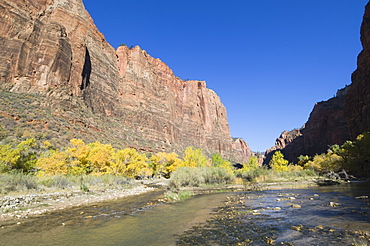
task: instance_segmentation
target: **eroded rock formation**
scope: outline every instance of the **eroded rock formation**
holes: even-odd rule
[[[158,59],[154,59],[138,46],[132,49],[122,46],[115,51],[105,40],[104,35],[99,32],[80,0],[0,0],[0,13],[0,85],[3,90],[18,93],[35,93],[47,97],[47,105],[53,109],[58,105],[64,110],[81,113],[81,101],[87,113],[74,120],[85,122],[92,119],[88,114],[98,115],[102,121],[94,124],[98,132],[110,131],[128,146],[151,151],[167,150],[165,151],[181,150],[188,146],[200,147],[210,153],[219,152],[226,157],[232,157],[232,145],[227,118],[226,110],[215,92],[207,88],[205,81],[184,81],[175,76],[170,68]]]

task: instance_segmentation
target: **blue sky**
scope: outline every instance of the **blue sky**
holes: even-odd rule
[[[138,45],[152,56],[160,59],[168,65],[179,78],[205,80],[208,88],[214,89],[227,109],[231,136],[244,138],[253,151],[263,151],[273,146],[282,131],[301,127],[307,120],[315,103],[332,98],[337,90],[351,83],[351,74],[356,68],[357,55],[361,51],[360,36],[360,27],[365,6],[368,0],[189,0],[139,0],[131,1],[113,0],[101,1],[83,0],[95,23],[111,45],[116,48],[123,42],[128,46]]]

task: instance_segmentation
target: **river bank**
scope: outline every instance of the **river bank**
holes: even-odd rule
[[[147,180],[139,182],[137,186],[127,187],[92,187],[89,192],[82,191],[78,186],[70,189],[47,192],[30,192],[23,194],[22,193],[10,195],[0,195],[0,222],[15,219],[24,219],[64,209],[89,205],[101,202],[108,202],[129,196],[133,196],[159,189],[168,189],[168,180]],[[223,191],[267,190],[276,189],[292,189],[313,187],[318,185],[312,180],[310,181],[289,182],[271,183],[250,183],[242,185],[228,185],[212,187],[187,187],[182,189],[190,192],[195,195],[200,194],[204,194]],[[159,202],[166,201],[164,199]]]
[[[77,189],[67,190],[63,190],[52,192],[48,192],[24,194],[20,194],[9,196],[0,196],[0,222],[15,219],[25,219],[29,217],[37,216],[42,214],[69,208],[89,205],[95,203],[111,201],[119,199],[124,197],[137,195],[155,190],[156,188],[140,185],[128,188],[120,187],[122,188],[101,188],[86,192]]]
[[[73,244],[86,245],[278,245],[369,245],[370,229],[369,184],[358,182],[329,186],[317,186],[315,182],[292,182],[216,187],[195,187],[188,190],[195,194],[192,198],[176,202],[164,201],[165,183],[148,180],[131,189],[126,189],[126,194],[121,198],[106,197],[120,191],[106,190],[99,195],[93,190],[88,194],[77,191],[75,195],[66,199],[72,207],[46,211],[37,216],[22,217],[21,212],[17,213],[7,221],[0,223],[0,235],[4,242],[11,242],[11,245],[69,245]],[[73,202],[90,200],[88,204]],[[44,209],[44,207],[39,204],[39,209]],[[100,200],[93,198],[98,196]]]

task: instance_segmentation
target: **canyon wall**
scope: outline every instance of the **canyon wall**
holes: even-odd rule
[[[336,96],[326,101],[316,103],[306,123],[302,128],[289,131],[284,131],[276,141],[275,146],[267,150],[265,154],[266,158],[264,163],[267,164],[276,150],[280,150],[284,155],[286,159],[297,164],[299,155],[307,155],[311,156],[323,153],[327,151],[330,145],[336,144],[340,144],[349,139],[349,136],[347,128],[347,123],[344,116],[344,102],[348,87],[343,89],[338,91]]]
[[[365,6],[365,11],[361,28],[361,41],[363,49],[358,57],[356,71],[352,75],[352,82],[351,87],[346,96],[345,100],[344,111],[348,124],[348,128],[351,139],[353,139],[362,132],[370,131],[370,2]]]
[[[124,45],[115,50],[105,41],[104,35],[99,32],[81,0],[0,0],[0,61],[0,86],[2,91],[31,95],[36,94],[46,98],[41,106],[62,112],[68,111],[72,115],[79,115],[77,119],[69,119],[69,123],[79,121],[83,126],[92,125],[98,134],[113,135],[127,146],[149,151],[181,151],[188,146],[200,147],[209,153],[219,152],[225,157],[232,158],[233,152],[227,117],[226,109],[215,92],[207,88],[205,81],[184,81],[175,76],[170,68],[160,60],[152,57],[138,46],[130,49]]]
[[[336,97],[330,99],[316,104],[310,115],[309,119],[303,128],[299,129],[299,134],[290,133],[284,132],[281,137],[277,139],[275,146],[266,151],[265,165],[269,162],[274,151],[279,150],[284,154],[287,160],[295,163],[298,161],[297,157],[301,155],[307,155],[311,156],[326,152],[329,146],[335,144],[341,144],[347,140],[354,140],[359,134],[370,130],[370,2],[365,6],[365,11],[361,28],[361,41],[363,48],[358,57],[357,67],[356,71],[352,74],[352,84],[338,91]],[[287,139],[287,135],[295,137]]]
[[[230,153],[232,149],[226,110],[215,92],[207,88],[205,81],[184,81],[174,75],[171,69],[160,60],[152,57],[138,46],[130,49],[126,46],[120,46],[117,50],[117,56],[120,74],[123,81],[118,87],[121,107],[126,109],[122,118],[125,126],[135,131],[136,138],[143,139],[150,137],[152,143],[163,149],[176,148],[180,145],[187,146],[198,146],[209,152]]]

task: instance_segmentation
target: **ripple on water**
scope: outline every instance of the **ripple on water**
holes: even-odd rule
[[[198,238],[202,237],[214,242],[221,242],[225,244],[256,245],[267,245],[272,243],[302,245],[350,245],[356,241],[366,240],[369,244],[370,230],[369,201],[365,199],[355,199],[360,196],[364,197],[368,196],[370,186],[359,187],[347,185],[342,186],[293,190],[250,192],[242,194],[227,203],[220,211],[219,215],[207,226],[188,231],[179,237],[178,245],[196,244]],[[225,231],[234,237],[234,241],[224,235]],[[208,232],[212,227],[212,235]],[[235,228],[242,228],[241,232]],[[217,239],[214,235],[220,235]],[[330,206],[332,204],[337,206]]]

